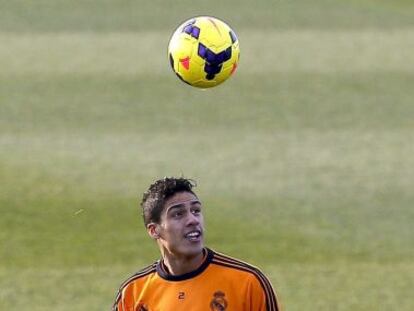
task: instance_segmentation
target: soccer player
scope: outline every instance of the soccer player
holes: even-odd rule
[[[275,293],[268,279],[258,268],[241,261],[214,251],[204,246],[204,224],[202,203],[193,190],[195,183],[191,180],[183,178],[165,178],[154,182],[144,194],[141,204],[145,226],[150,237],[156,241],[161,253],[161,259],[134,274],[122,284],[119,290],[113,307],[113,311],[276,311],[280,309]]]

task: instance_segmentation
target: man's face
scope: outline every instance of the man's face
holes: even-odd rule
[[[204,226],[201,203],[197,197],[191,192],[179,192],[166,200],[160,223],[158,226],[159,241],[164,249],[164,251],[173,255],[190,257],[200,254],[204,246],[204,237],[203,239]]]

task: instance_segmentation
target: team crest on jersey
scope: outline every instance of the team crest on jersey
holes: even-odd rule
[[[213,294],[214,296],[210,304],[210,309],[213,311],[225,311],[227,308],[228,304],[226,298],[225,300],[225,295],[223,292],[219,291],[218,291]]]

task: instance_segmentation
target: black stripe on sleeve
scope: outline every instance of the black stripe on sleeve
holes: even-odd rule
[[[155,263],[151,265],[145,268],[144,268],[130,277],[125,281],[120,286],[116,296],[115,301],[112,307],[112,311],[118,311],[118,305],[119,301],[121,298],[123,289],[130,283],[138,279],[146,276],[156,271],[156,264],[158,263]]]
[[[251,273],[258,279],[264,291],[266,299],[266,307],[267,311],[280,311],[276,295],[268,278],[257,268],[251,265],[236,259],[220,254],[215,253],[212,263],[228,267],[237,269]]]

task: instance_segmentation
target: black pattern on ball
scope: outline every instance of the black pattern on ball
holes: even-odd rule
[[[223,63],[231,58],[232,54],[232,48],[228,47],[227,49],[221,52],[216,54],[201,43],[199,43],[198,50],[198,55],[205,60],[204,70],[206,73],[206,80],[213,80],[217,74],[221,71]]]

